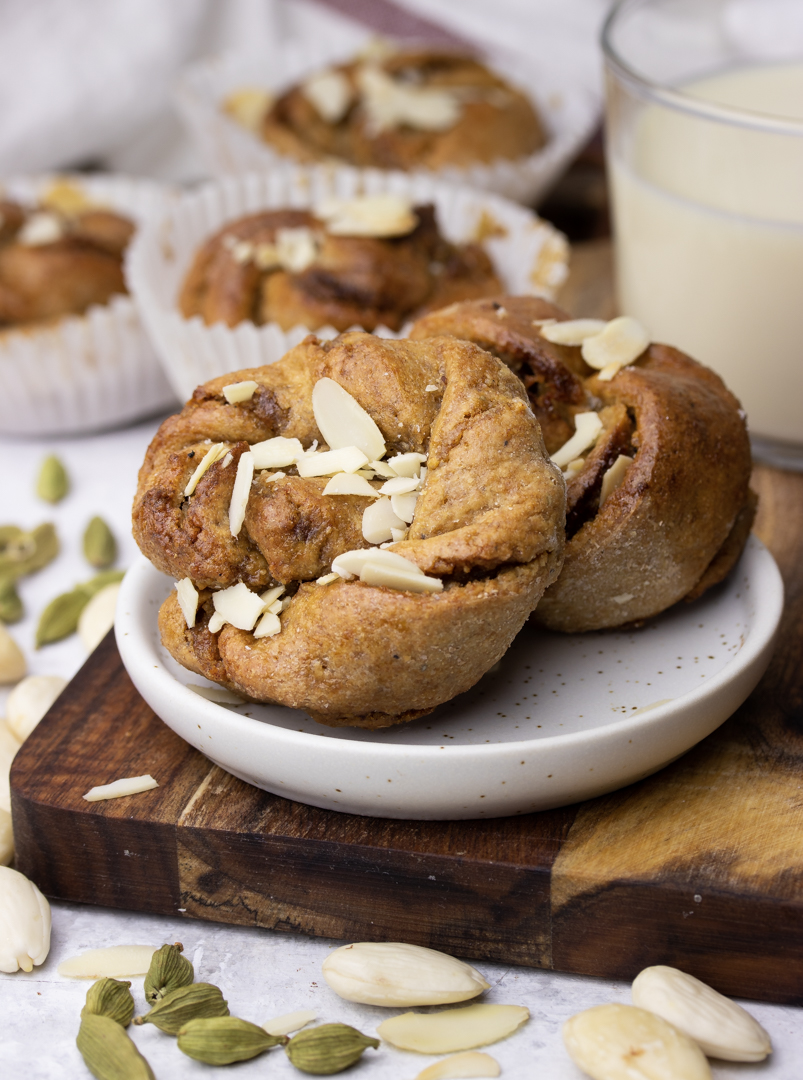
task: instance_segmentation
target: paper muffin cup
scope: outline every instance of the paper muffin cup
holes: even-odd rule
[[[0,433],[29,436],[79,434],[119,426],[165,410],[175,402],[174,395],[140,321],[132,297],[119,294],[104,305],[91,306],[84,315],[69,315],[43,325],[30,324],[0,330]],[[86,193],[89,201],[121,212],[136,222],[139,229],[163,212],[168,195],[159,184],[114,176],[78,176],[11,179],[2,183],[3,194],[30,206],[58,180],[64,179]]]
[[[216,176],[271,169],[281,162],[293,162],[223,112],[222,103],[231,92],[244,88],[263,88],[275,95],[325,67],[353,59],[357,49],[346,49],[327,40],[321,28],[320,36],[308,35],[302,42],[277,36],[268,55],[226,54],[200,61],[186,68],[177,85],[176,98],[179,111],[189,128],[210,171]],[[530,98],[540,115],[548,137],[546,145],[529,156],[463,168],[452,166],[439,170],[414,170],[421,175],[486,190],[532,206],[542,198],[588,139],[599,120],[601,105],[598,72],[575,60],[569,48],[561,64],[547,55],[524,65],[519,57],[484,57],[485,62]]]
[[[129,250],[127,264],[129,286],[173,388],[182,399],[189,398],[196,386],[226,372],[274,363],[311,332],[303,325],[284,332],[275,322],[260,326],[244,321],[232,329],[221,322],[208,327],[198,315],[186,320],[178,311],[177,301],[181,285],[199,246],[226,223],[260,210],[285,208],[312,209],[323,199],[390,192],[408,197],[416,204],[434,203],[440,233],[456,244],[487,236],[482,242],[507,293],[533,294],[551,298],[568,273],[568,245],[564,235],[530,211],[506,199],[413,174],[351,169],[342,166],[282,167],[266,174],[249,174],[217,181],[177,198],[161,221],[153,221],[140,231]],[[338,333],[332,326],[314,330],[319,338],[332,338]],[[383,327],[375,332],[388,337],[404,337],[406,328],[397,334]]]

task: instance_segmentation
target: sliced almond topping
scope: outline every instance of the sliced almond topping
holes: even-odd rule
[[[392,539],[392,529],[405,529],[405,522],[394,512],[390,498],[386,497],[381,497],[365,509],[362,519],[362,529],[363,537],[371,544],[379,544]]]
[[[226,97],[223,102],[223,110],[239,124],[248,130],[254,132],[259,130],[265,115],[273,100],[273,95],[267,90],[263,88],[246,87],[233,92]]]
[[[176,582],[177,598],[180,607],[185,619],[188,628],[193,628],[195,624],[199,599],[199,594],[189,577]]]
[[[400,475],[386,481],[380,488],[381,493],[385,495],[405,494],[416,490],[418,486],[418,478]]]
[[[423,575],[423,571],[412,561],[397,553],[374,548],[358,549],[340,554],[333,562],[331,569],[346,580],[359,576],[365,563],[370,561],[376,564],[398,569],[403,572]]]
[[[90,200],[85,190],[67,177],[59,177],[44,190],[40,193],[39,202],[46,208],[64,216],[73,217],[99,204]]]
[[[278,248],[273,243],[262,242],[255,246],[253,262],[259,270],[266,271],[277,268],[281,266],[281,260]]]
[[[118,798],[144,792],[159,787],[158,782],[148,774],[135,777],[123,778],[108,784],[94,787],[82,797],[85,801],[93,802]]]
[[[214,612],[210,618],[208,624],[208,631],[213,634],[219,632],[226,623],[226,619],[218,612]]]
[[[368,459],[362,450],[356,446],[345,446],[338,449],[317,453],[299,459],[297,463],[298,474],[302,477],[311,477],[333,475],[337,473],[354,473],[366,464]]]
[[[407,539],[409,529],[401,529],[391,528],[391,543],[397,543]]]
[[[352,102],[354,94],[351,84],[344,74],[330,70],[313,76],[300,85],[301,92],[315,109],[323,120],[330,124],[337,124],[346,114]]]
[[[434,384],[428,384],[425,388],[425,392],[429,393],[438,391],[440,389],[438,385]]]
[[[413,209],[412,202],[406,197],[391,193],[361,196],[351,199],[329,198],[320,203],[315,210],[316,216],[326,223],[327,232],[331,235],[384,238],[404,236],[413,231],[418,224],[419,220]]]
[[[383,478],[391,478],[398,475],[392,467],[385,461],[374,460],[369,463],[371,467],[377,475]]]
[[[281,632],[281,623],[278,614],[269,611],[263,614],[258,623],[254,631],[254,638],[259,639],[266,637],[274,636]]]
[[[372,135],[388,129],[405,126],[424,131],[438,131],[447,130],[455,125],[461,116],[462,108],[458,95],[448,89],[421,87],[395,80],[383,70],[371,64],[365,64],[358,69],[357,78],[367,119],[367,127]]]
[[[260,599],[262,600],[266,610],[268,609],[273,602],[283,595],[285,591],[285,586],[280,584],[268,589],[260,595]]]
[[[313,1010],[299,1010],[273,1018],[261,1026],[269,1035],[280,1036],[296,1031],[305,1026],[317,1018],[317,1013]]]
[[[266,613],[278,615],[284,610],[285,600],[281,599],[278,599],[266,607]]]
[[[612,601],[617,604],[622,605],[634,599],[634,594],[630,593],[623,593],[612,597]]]
[[[466,1050],[492,1043],[507,1037],[529,1019],[529,1009],[520,1006],[489,1004],[477,1004],[466,1007],[427,1014],[408,1012],[383,1021],[376,1030],[380,1037],[400,1049],[429,1054],[440,1054]]]
[[[466,1080],[479,1077],[498,1077],[501,1073],[501,1069],[497,1061],[488,1054],[474,1051],[469,1051],[453,1055],[436,1062],[424,1069],[417,1075],[416,1080]]]
[[[563,468],[594,444],[603,428],[602,422],[596,412],[586,412],[575,414],[575,434],[550,458],[558,467]]]
[[[276,251],[279,262],[283,269],[293,273],[300,273],[311,265],[317,257],[318,247],[314,233],[308,228],[304,227],[277,229],[276,242]]]
[[[540,336],[552,343],[570,346],[579,346],[588,338],[599,334],[607,325],[604,320],[592,319],[578,319],[560,322],[553,320],[540,324]]]
[[[388,459],[388,464],[396,475],[402,477],[413,477],[417,476],[421,467],[426,460],[426,455],[414,452],[407,452],[409,453],[400,454]]]
[[[211,446],[191,476],[184,490],[184,495],[187,497],[191,496],[201,479],[212,465],[227,453],[227,445],[224,443],[218,443]]]
[[[79,955],[62,961],[58,966],[57,971],[60,976],[97,979],[105,977],[120,978],[147,974],[153,954],[157,951],[157,946],[133,945],[120,945],[86,951]]]
[[[322,378],[316,382],[312,392],[312,407],[316,423],[325,441],[332,450],[356,445],[366,456],[366,461],[382,459],[386,451],[385,440],[373,419],[351,394],[331,378]]]
[[[585,458],[579,457],[576,458],[567,465],[564,471],[564,476],[568,479],[580,472],[584,466],[585,462]]]
[[[370,560],[363,565],[360,574],[360,580],[372,586],[382,586],[401,591],[408,591],[418,593],[434,593],[443,591],[443,582],[438,578],[426,576],[420,573],[408,572]]]
[[[412,493],[398,494],[391,495],[391,506],[393,511],[401,520],[409,525],[413,522],[418,495],[417,492]]]
[[[254,469],[254,461],[252,453],[248,451],[242,454],[239,460],[229,508],[229,520],[231,536],[237,537],[242,528],[248,500],[250,495]]]
[[[231,255],[234,261],[239,264],[244,265],[251,261],[255,253],[254,245],[247,241],[236,241],[230,248]]]
[[[316,584],[323,586],[331,584],[340,579],[341,575],[337,573],[334,572],[323,575],[316,579]]]
[[[61,218],[56,214],[47,212],[36,212],[29,217],[19,231],[16,238],[18,243],[27,246],[41,246],[56,242],[64,236],[64,224]]]
[[[603,372],[600,377],[607,381],[613,377],[619,369],[632,363],[643,353],[650,343],[650,338],[643,326],[630,316],[620,316],[606,324],[600,332],[585,339],[582,345],[582,356],[588,365]]]
[[[222,388],[223,395],[228,403],[234,404],[249,400],[251,399],[258,388],[258,383],[252,380],[245,380],[240,382],[229,384]]]
[[[274,468],[280,468],[294,464],[304,453],[301,442],[295,438],[277,437],[253,444],[250,449],[254,459],[254,467],[258,470]]]
[[[227,468],[231,463],[233,459],[231,452],[227,452],[225,456],[221,459],[221,468]]]
[[[224,590],[213,593],[213,600],[215,613],[228,623],[242,630],[251,630],[255,624],[264,607],[264,602],[260,596],[250,590],[242,581]]]
[[[344,472],[335,474],[329,481],[323,491],[323,495],[354,495],[373,498],[379,497],[379,491],[373,487],[364,476],[357,474]]]
[[[599,503],[600,508],[606,502],[609,497],[622,483],[628,467],[632,464],[634,459],[628,455],[620,454],[612,466],[604,473],[601,487]]]

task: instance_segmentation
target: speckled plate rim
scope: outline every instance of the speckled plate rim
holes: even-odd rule
[[[601,727],[542,738],[469,745],[394,744],[381,741],[381,731],[374,742],[327,738],[243,717],[190,691],[164,667],[157,640],[153,601],[148,599],[155,587],[169,581],[141,557],[128,571],[121,590],[116,619],[117,642],[125,667],[142,697],[174,731],[227,770],[257,786],[311,805],[371,816],[430,819],[451,819],[510,815],[563,805],[610,791],[657,771],[714,731],[750,694],[768,666],[783,607],[783,585],[775,560],[759,540],[751,536],[739,567],[751,583],[754,608],[745,642],[733,658],[704,685],[670,701]],[[370,791],[341,789],[339,801],[321,792],[335,790],[335,770],[346,770],[341,784],[357,783],[365,768],[389,770],[397,766],[414,771],[400,774],[401,786],[394,789],[393,805],[377,806]],[[471,781],[490,788],[525,753],[528,766],[507,789],[480,805],[462,790]],[[273,750],[267,774],[254,774],[257,763],[243,744]],[[277,779],[276,772],[301,773],[288,781]],[[455,767],[456,780],[449,780],[446,762]],[[543,778],[558,780],[543,791]]]

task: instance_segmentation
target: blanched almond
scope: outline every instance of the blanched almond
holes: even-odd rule
[[[99,979],[104,977],[121,978],[147,974],[153,954],[157,951],[157,946],[131,945],[121,945],[87,951],[77,956],[62,961],[57,968],[58,974],[66,977]]]
[[[541,325],[539,332],[541,337],[552,343],[570,346],[581,346],[585,340],[600,333],[607,325],[604,320],[592,319],[577,319],[562,322],[552,321],[546,324]]]
[[[573,1062],[594,1080],[711,1080],[710,1067],[701,1049],[684,1034],[655,1014],[633,1006],[618,1004],[608,1004],[590,1008],[570,1018],[563,1026],[563,1037],[566,1048]]]
[[[675,968],[660,965],[644,969],[632,983],[632,996],[634,1005],[654,1013],[673,1025],[695,1042],[706,1055],[730,1061],[754,1062],[763,1060],[772,1050],[770,1037],[760,1024],[743,1008],[699,980]]]
[[[60,676],[52,675],[38,675],[28,677],[19,682],[10,693],[6,705],[6,723],[13,734],[21,743],[26,739],[44,716],[67,685],[67,680]]]
[[[391,496],[391,507],[396,516],[409,525],[413,523],[418,496],[417,492],[403,494],[395,494]]]
[[[33,882],[17,871],[5,866],[0,866],[0,972],[11,973],[21,970],[30,973],[35,965],[42,965],[50,949],[51,915],[49,903]]]
[[[19,646],[2,622],[0,622],[0,684],[7,684],[16,683],[25,676],[27,668],[25,657]]]
[[[91,598],[80,614],[77,627],[78,635],[87,654],[92,653],[113,626],[115,617],[117,602],[121,586],[121,582],[114,582],[104,587]]]
[[[282,468],[294,464],[304,453],[301,442],[296,438],[287,438],[279,436],[252,445],[250,449],[254,460],[254,466],[257,470]]]
[[[382,484],[380,490],[383,495],[405,494],[416,490],[418,486],[418,479],[414,477],[396,476]]]
[[[332,450],[356,445],[366,456],[366,461],[383,458],[386,450],[384,437],[372,418],[350,393],[330,378],[322,378],[316,382],[312,392],[312,407],[316,423],[325,441]]]
[[[370,585],[381,586],[402,591],[409,591],[417,593],[435,593],[443,591],[443,585],[440,579],[381,565],[369,560],[364,565],[360,574],[360,580]]]
[[[89,802],[103,801],[142,793],[158,787],[158,782],[148,774],[135,777],[122,778],[108,784],[92,787],[82,798]]]
[[[397,569],[403,572],[423,575],[423,571],[414,563],[410,560],[397,553],[376,548],[358,549],[343,553],[335,558],[332,564],[332,570],[347,580],[353,577],[359,577],[365,564],[370,561],[375,564]]]
[[[258,594],[251,592],[244,583],[240,582],[224,590],[213,593],[213,602],[215,611],[224,621],[242,630],[252,630],[257,619],[264,609],[264,602]]]
[[[387,497],[381,497],[364,510],[362,520],[362,529],[363,537],[371,544],[380,544],[391,540],[393,529],[404,529],[406,524],[393,510],[391,499]]]
[[[634,459],[628,455],[620,454],[610,468],[604,473],[600,492],[599,504],[601,508],[613,492],[618,489],[621,485],[628,467],[632,464]]]
[[[313,454],[299,459],[297,463],[298,474],[302,477],[311,477],[332,475],[338,473],[353,473],[364,466],[368,460],[364,452],[356,446],[352,445],[345,447]]]
[[[551,456],[551,461],[562,469],[579,456],[587,449],[595,443],[604,426],[596,412],[584,412],[575,415],[575,434]]]
[[[251,399],[258,388],[258,383],[252,380],[246,380],[226,385],[222,389],[222,393],[224,397],[229,404],[236,404]]]
[[[184,490],[184,494],[187,498],[193,493],[197,485],[208,470],[215,462],[224,456],[228,449],[226,443],[218,443],[212,445],[206,453],[197,467],[191,476]]]
[[[417,1075],[416,1080],[466,1080],[478,1077],[498,1077],[501,1073],[500,1066],[494,1058],[487,1054],[474,1051],[469,1051],[450,1056],[434,1063],[423,1070]]]
[[[351,84],[344,74],[336,71],[328,70],[313,76],[302,83],[300,88],[302,93],[326,123],[336,124],[344,117],[350,106],[354,96]]]
[[[344,472],[333,475],[323,490],[323,495],[355,495],[373,498],[379,498],[379,491],[373,487],[364,477],[357,474]]]
[[[185,578],[176,582],[177,599],[188,628],[193,628],[195,625],[199,600],[199,595],[198,591],[193,584],[190,578]]]
[[[314,233],[308,228],[304,227],[277,229],[275,247],[277,257],[282,268],[292,273],[301,273],[315,261],[318,251],[318,247]]]
[[[421,467],[426,460],[426,455],[415,452],[407,452],[409,453],[398,454],[388,459],[387,463],[396,475],[404,477],[414,477],[418,475]]]
[[[254,471],[254,459],[251,451],[242,453],[238,462],[236,475],[232,491],[229,513],[229,524],[231,536],[237,537],[241,531],[251,490]]]
[[[385,238],[397,237],[409,234],[418,225],[418,218],[415,213],[410,199],[392,192],[374,195],[366,195],[347,200],[332,198],[326,200],[316,207],[316,215],[326,222],[327,232],[333,235]]]
[[[392,1007],[401,1006],[447,1004],[467,1000],[490,988],[479,971],[462,961],[439,951],[404,943],[357,942],[334,950],[323,963],[322,972],[328,984],[340,997],[357,1003]]]
[[[428,1014],[407,1012],[384,1021],[377,1027],[377,1033],[386,1041],[399,1048],[427,1054],[440,1054],[466,1050],[496,1042],[509,1036],[529,1019],[529,1010],[525,1007],[509,1005],[475,1004],[468,1007]]]
[[[259,639],[266,637],[274,636],[281,632],[281,622],[279,616],[275,613],[270,611],[266,611],[259,620],[254,630],[254,638]]]
[[[264,1030],[270,1035],[279,1036],[291,1033],[305,1026],[317,1018],[317,1013],[313,1010],[298,1010],[273,1018],[262,1025]]]
[[[633,362],[643,353],[650,343],[650,338],[643,326],[634,318],[627,316],[621,316],[608,322],[599,333],[585,339],[582,345],[582,355],[587,364],[598,370],[615,369],[606,378],[612,378],[616,370]]]

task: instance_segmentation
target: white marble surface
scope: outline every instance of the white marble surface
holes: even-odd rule
[[[85,950],[112,944],[159,944],[181,940],[196,969],[196,978],[219,984],[234,1014],[256,1022],[300,1008],[315,1008],[320,1021],[343,1020],[370,1034],[388,1011],[345,1003],[329,990],[319,972],[323,960],[335,943],[265,931],[100,909],[54,902],[52,950],[45,964],[28,974],[0,975],[0,1013],[3,1017],[0,1074],[40,1080],[87,1076],[74,1042],[87,982],[62,978],[55,971],[60,960]],[[90,517],[99,512],[112,524],[120,543],[120,566],[127,566],[137,550],[130,536],[129,517],[137,470],[156,421],[118,432],[80,439],[18,440],[0,439],[3,468],[0,474],[0,521],[30,526],[52,519],[60,531],[64,552],[52,565],[22,583],[20,591],[29,614],[12,631],[28,655],[31,672],[72,675],[86,658],[76,637],[34,652],[33,637],[37,614],[54,595],[93,575],[81,556],[80,535]],[[543,1076],[553,1080],[579,1080],[581,1075],[565,1055],[560,1036],[561,1022],[581,1009],[607,1001],[629,1001],[629,987],[623,984],[493,964],[478,964],[492,986],[487,1001],[526,1005],[532,1013],[529,1023],[509,1039],[490,1049],[510,1080]],[[751,1003],[749,1009],[770,1032],[776,1051],[767,1063],[756,1065],[713,1064],[714,1078],[799,1080],[803,1058],[803,1009]],[[211,1070],[182,1056],[169,1037],[147,1025],[131,1033],[160,1080],[210,1076]],[[352,1073],[381,1080],[411,1080],[432,1059],[395,1050],[383,1044],[378,1052],[368,1051]],[[38,501],[33,494],[38,463],[51,450],[61,455],[73,479],[70,495],[55,508]],[[278,1049],[236,1069],[238,1078],[273,1074],[299,1076]],[[140,978],[132,986],[139,1011],[144,1008]]]

